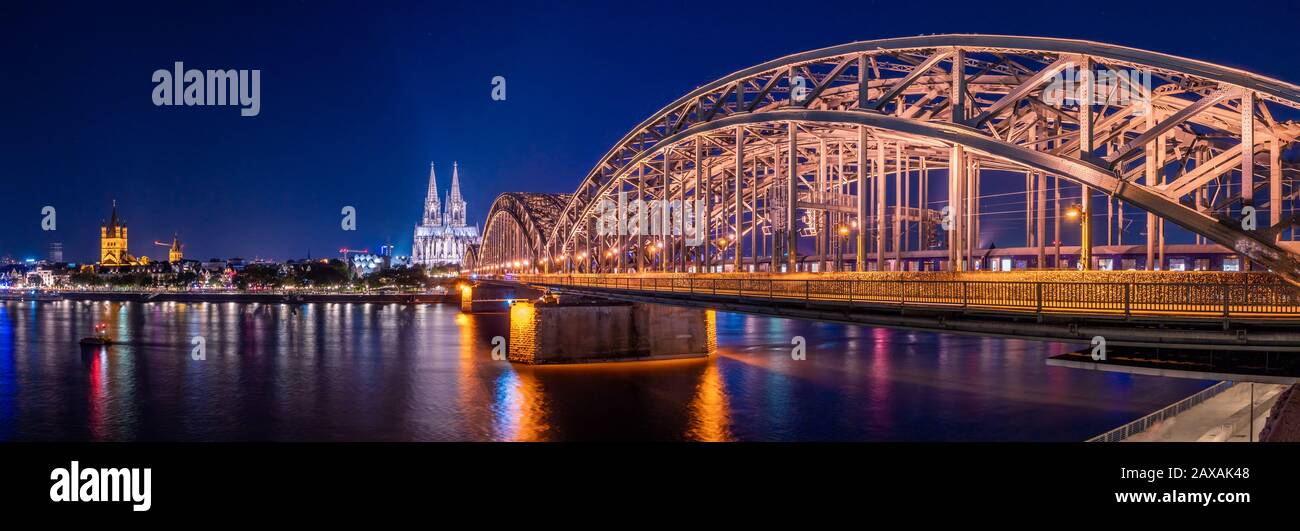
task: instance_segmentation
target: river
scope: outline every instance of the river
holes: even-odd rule
[[[453,305],[322,303],[300,305],[237,303],[0,301],[0,440],[123,440],[494,441],[498,440],[983,441],[1078,441],[1100,433],[1208,387],[1212,382],[1126,375],[1046,366],[1044,358],[1076,347],[1062,344],[862,327],[725,313],[716,314],[718,352],[710,358],[566,366],[524,366],[491,359],[492,337],[509,335],[505,314],[464,315]],[[83,349],[77,342],[102,321],[121,344]],[[806,360],[791,359],[793,337],[806,341]]]

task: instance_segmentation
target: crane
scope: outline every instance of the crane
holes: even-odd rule
[[[172,263],[177,263],[181,261],[183,257],[183,251],[184,245],[179,240],[179,236],[174,233],[173,240],[170,244],[155,240],[153,244],[157,246],[165,247],[169,247],[168,261]]]
[[[346,248],[342,248],[338,250],[341,255],[343,260],[346,262],[349,254],[367,254],[369,253],[368,249],[361,249],[359,250]]]

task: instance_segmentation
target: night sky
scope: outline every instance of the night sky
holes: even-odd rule
[[[396,4],[369,2],[160,3],[113,6],[52,3],[0,4],[0,177],[0,256],[44,257],[47,241],[62,241],[67,261],[94,261],[98,252],[98,228],[115,198],[130,229],[132,254],[165,257],[166,249],[148,243],[180,233],[189,258],[335,256],[339,247],[375,249],[389,240],[408,255],[412,228],[420,216],[430,160],[437,163],[443,192],[449,184],[452,161],[459,161],[471,222],[481,224],[493,197],[503,191],[570,192],[611,144],[648,115],[689,90],[742,68],[783,55],[858,40],[937,33],[996,33],[1085,38],[1192,57],[1300,83],[1295,4],[1076,2],[981,3],[899,2],[785,2],[769,3],[524,3],[496,2]],[[242,118],[237,107],[154,107],[152,73],[177,61],[196,69],[261,69],[261,113]],[[58,208],[57,232],[41,231],[41,208],[48,205]],[[357,207],[357,232],[340,231],[340,208]],[[500,74],[507,79],[507,101],[491,101],[491,78]]]

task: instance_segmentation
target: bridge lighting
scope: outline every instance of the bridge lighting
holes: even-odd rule
[[[524,266],[529,266],[530,264],[529,260],[528,259],[524,259],[522,262]]]
[[[848,225],[840,224],[838,228],[838,234],[843,237],[848,236],[850,232]]]
[[[664,245],[662,241],[660,241],[656,243],[655,247],[659,249],[663,249]]]
[[[1072,220],[1080,217],[1082,210],[1079,205],[1073,205],[1065,210],[1065,217]]]
[[[606,251],[605,253],[605,257],[609,259],[612,255],[612,251]]]

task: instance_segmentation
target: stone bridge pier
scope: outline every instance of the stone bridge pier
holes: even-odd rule
[[[566,297],[561,300],[516,300],[510,307],[510,331],[508,359],[513,362],[532,364],[580,363],[706,357],[716,350],[716,332],[713,310],[644,303],[619,302],[599,299]]]

